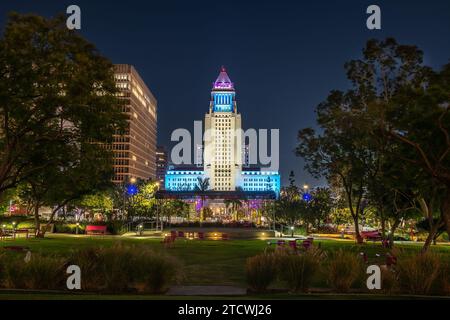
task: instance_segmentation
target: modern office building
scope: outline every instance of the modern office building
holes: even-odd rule
[[[119,92],[120,99],[124,100],[123,111],[127,117],[127,126],[124,135],[115,135],[112,147],[114,154],[114,176],[113,181],[116,183],[123,183],[133,178],[140,179],[156,179],[156,150],[157,128],[157,101],[136,70],[133,66],[125,64],[117,64],[115,67],[115,79]]]
[[[278,196],[280,189],[280,177],[278,172],[267,171],[262,168],[249,166],[249,148],[242,142],[242,137],[236,134],[242,127],[241,115],[238,113],[235,88],[223,66],[219,75],[212,88],[209,110],[205,117],[205,129],[206,137],[203,149],[203,167],[170,167],[166,174],[165,189],[169,191],[194,191],[198,183],[198,178],[209,178],[209,187],[211,191],[220,192],[232,192],[236,191],[253,192],[272,192]],[[198,145],[195,149],[202,150]]]
[[[164,189],[165,185],[165,176],[168,164],[168,156],[166,148],[163,146],[157,146],[156,153],[156,178],[159,183],[161,188]]]

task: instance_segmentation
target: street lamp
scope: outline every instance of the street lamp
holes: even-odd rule
[[[155,196],[157,205],[156,206],[156,225],[155,227],[157,231],[158,229],[158,221],[160,220],[159,211],[160,202],[159,199],[156,198],[156,196]],[[157,191],[161,190],[160,189],[160,182],[158,181],[156,181],[155,184],[157,188]],[[163,223],[161,219],[160,224],[160,228],[162,232],[163,230]]]
[[[77,221],[76,226],[76,234],[80,233],[79,232],[79,227],[80,225]]]
[[[294,235],[294,226],[291,226],[290,230],[291,228],[291,236],[293,239]]]

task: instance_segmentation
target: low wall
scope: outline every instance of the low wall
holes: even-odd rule
[[[270,238],[275,236],[275,231],[271,230],[248,228],[250,229],[242,228],[212,228],[190,227],[174,227],[172,228],[166,227],[163,233],[169,235],[171,231],[181,231],[185,233],[193,233],[196,237],[198,232],[203,232],[206,239],[214,239],[221,238],[223,234],[227,234],[229,239],[263,239]]]

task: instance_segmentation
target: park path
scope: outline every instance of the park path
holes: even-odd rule
[[[177,296],[235,296],[246,295],[246,289],[238,287],[230,286],[175,286],[170,288],[166,295]]]

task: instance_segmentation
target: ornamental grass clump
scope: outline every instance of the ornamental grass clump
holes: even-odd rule
[[[65,273],[66,260],[60,257],[54,256],[44,256],[34,253],[28,261],[24,261],[23,256],[11,258],[4,267],[4,287],[11,289],[26,289],[39,290],[60,289],[64,288],[66,274]]]
[[[151,251],[153,250],[144,250],[138,258],[135,272],[137,272],[137,277],[136,281],[142,284],[145,292],[156,294],[164,293],[169,287],[171,285],[178,282],[182,276],[180,265],[176,259],[162,253]]]
[[[362,278],[363,271],[364,271],[362,259],[352,252],[344,251],[341,249],[332,254],[328,260],[327,272],[328,278],[328,284],[336,291],[341,293],[348,292],[356,282]]]
[[[396,268],[398,274],[398,278],[400,290],[404,293],[426,295],[431,293],[433,289],[440,286],[439,280],[445,280],[445,276],[442,272],[445,267],[441,260],[443,258],[439,255],[431,252],[407,256],[400,256]]]
[[[268,288],[273,282],[276,278],[277,274],[276,258],[274,253],[265,253],[248,258],[246,262],[246,276],[249,287],[253,292],[261,293],[266,292]]]
[[[105,281],[103,271],[103,264],[104,262],[102,252],[103,252],[100,248],[94,247],[88,247],[86,248],[80,249],[72,252],[69,258],[70,265],[75,265],[79,266],[82,274],[81,279],[81,289],[89,291],[99,291],[105,288]]]
[[[82,274],[81,279],[81,286],[82,290],[91,291],[101,291],[117,293],[119,292],[142,291],[150,293],[162,293],[173,283],[177,282],[181,274],[178,261],[171,257],[166,255],[149,249],[143,246],[125,246],[119,243],[111,247],[97,248],[86,248],[73,252],[69,261],[74,264],[79,266]]]
[[[100,251],[100,257],[97,262],[100,264],[98,267],[103,284],[101,288],[108,292],[126,292],[132,290],[132,286],[135,281],[136,277],[135,269],[137,268],[138,259],[140,252],[136,247],[130,246],[125,246],[121,244],[118,244],[108,248],[102,248]]]
[[[281,280],[284,280],[291,292],[297,292],[301,291],[306,292],[309,290],[312,280],[319,270],[321,258],[321,252],[312,249],[307,251],[298,253],[284,253],[278,256],[278,270]]]

